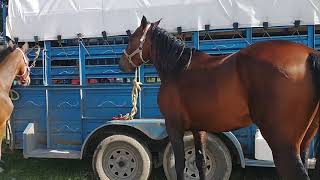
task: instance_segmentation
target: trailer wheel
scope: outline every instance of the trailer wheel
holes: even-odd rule
[[[131,137],[124,135],[113,135],[104,139],[97,147],[94,153],[93,159],[92,163],[95,174],[102,180],[118,180],[122,179],[135,180],[147,180],[151,173],[152,167],[151,158],[151,154],[148,148],[143,144],[139,142],[135,139]]]
[[[208,133],[208,137],[206,151],[206,162],[207,168],[206,179],[211,179],[228,180],[231,174],[232,168],[232,162],[230,153],[228,149],[224,143],[217,137]],[[186,163],[185,170],[185,180],[192,180],[199,179],[199,176],[195,161],[195,156],[194,143],[192,134],[184,136],[185,156]],[[176,179],[175,164],[174,156],[172,150],[171,143],[168,143],[164,153],[163,160],[163,166],[165,174],[167,179]]]

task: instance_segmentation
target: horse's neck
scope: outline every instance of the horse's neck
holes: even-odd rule
[[[11,90],[12,83],[14,80],[18,72],[18,68],[20,64],[19,59],[20,58],[15,57],[11,54],[6,57],[6,58],[0,65],[0,90],[3,91],[9,92],[10,88]]]

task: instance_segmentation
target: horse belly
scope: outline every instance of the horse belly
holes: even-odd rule
[[[191,114],[190,116],[192,120],[190,120],[190,125],[188,129],[195,129],[208,131],[213,132],[220,132],[233,130],[248,126],[252,123],[249,113],[246,109],[245,107],[239,108],[239,106],[232,106],[216,107],[216,106],[211,108],[211,111],[199,111],[196,113]]]
[[[204,130],[208,131],[215,132],[227,131],[236,129],[250,125],[252,121],[250,120],[247,98],[245,94],[241,89],[241,85],[236,81],[228,81],[231,83],[224,84],[220,87],[212,86],[206,86],[205,88],[201,88],[200,93],[185,98],[185,102],[187,109],[188,115],[189,129],[195,129]]]

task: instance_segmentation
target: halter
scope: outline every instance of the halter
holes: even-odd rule
[[[130,64],[135,68],[136,68],[141,65],[137,65],[132,61],[132,57],[139,53],[141,61],[142,61],[142,64],[144,64],[148,62],[149,62],[149,60],[145,61],[142,54],[144,42],[145,42],[147,33],[151,26],[151,24],[148,24],[144,31],[144,32],[141,38],[140,39],[140,44],[138,48],[133,52],[129,55],[128,54],[125,49],[124,52],[124,53]]]
[[[30,67],[28,65],[28,61],[24,52],[19,48],[17,48],[18,51],[22,53],[25,65],[25,69],[23,73],[24,74],[18,75],[15,76],[17,77],[21,80],[19,81],[25,81],[25,76],[28,72],[29,75],[30,71]]]

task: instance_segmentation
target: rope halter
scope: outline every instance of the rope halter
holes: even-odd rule
[[[146,28],[144,29],[142,37],[140,39],[140,44],[138,48],[130,54],[127,53],[125,49],[124,52],[124,53],[130,64],[135,68],[136,68],[141,65],[137,65],[132,61],[132,57],[133,57],[137,54],[139,54],[140,58],[142,62],[142,64],[144,64],[148,62],[149,62],[149,60],[145,61],[142,54],[143,50],[143,46],[145,42],[147,33],[151,26],[151,24],[148,24]]]

